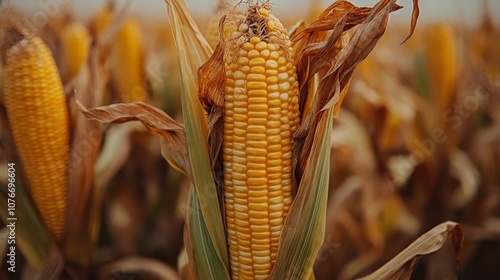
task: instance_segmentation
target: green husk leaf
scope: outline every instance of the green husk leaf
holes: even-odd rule
[[[360,280],[369,280],[374,279],[378,280],[391,279],[410,279],[412,272],[419,257],[423,255],[427,255],[437,251],[450,239],[454,250],[457,263],[459,263],[462,254],[463,246],[463,230],[459,223],[448,221],[438,225],[421,236],[395,257],[380,268],[378,270],[367,276],[359,279]]]
[[[276,263],[270,279],[309,279],[312,275],[312,271],[316,255],[323,242],[325,231],[326,210],[329,181],[331,138],[333,107],[322,111],[315,138],[302,180],[300,184],[298,193],[293,203],[285,223],[280,244]]]
[[[209,250],[212,245],[217,253],[218,258],[206,258],[212,270],[215,266],[222,266],[228,272],[228,259],[224,225],[218,199],[216,186],[212,174],[208,143],[207,120],[204,110],[197,97],[198,90],[197,73],[199,67],[209,59],[212,50],[193,20],[190,15],[184,2],[179,0],[164,0],[167,5],[170,24],[172,28],[177,51],[181,76],[181,100],[188,147],[189,159],[193,175],[192,183],[196,189],[196,194],[199,200],[199,206],[191,211],[200,211],[204,222],[190,224],[190,230],[192,238],[203,238],[202,248],[193,245],[193,250]],[[203,269],[202,262],[195,262],[199,272]]]
[[[189,261],[196,277],[196,279],[230,279],[229,273],[226,266],[218,256],[215,248],[208,234],[208,229],[204,219],[200,210],[201,204],[196,189],[192,187],[189,196],[189,206],[187,214],[188,216],[186,221],[189,235],[185,237],[191,239],[187,243],[186,249],[190,251],[189,257]]]

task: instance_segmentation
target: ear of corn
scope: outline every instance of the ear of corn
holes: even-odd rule
[[[66,165],[68,157],[68,115],[61,81],[53,58],[50,51],[44,42],[40,38],[36,37],[31,39],[22,39],[6,51],[5,58],[4,95],[8,118],[12,131],[13,137],[29,183],[34,201],[48,230],[56,240],[60,240],[64,232],[67,201],[67,182]]]
[[[454,36],[452,28],[446,23],[439,23],[430,27],[425,33],[425,52],[427,68],[428,78],[430,82],[432,92],[436,97],[437,103],[440,108],[440,112],[444,112],[449,109],[453,100],[453,91],[454,91],[457,79],[457,68]]]
[[[130,18],[129,20],[125,21],[117,35],[111,50],[112,72],[112,79],[120,97],[123,102],[142,101],[146,100],[147,94],[145,87],[145,77],[143,53],[140,36],[140,28],[136,21]]]
[[[65,68],[65,72],[64,76],[66,81],[71,80],[76,77],[80,70],[82,66],[85,62],[88,54],[88,44],[89,34],[85,25],[81,23],[76,22],[69,25],[65,26],[61,34],[61,42],[63,57]]]
[[[231,34],[232,26],[228,25],[226,29],[230,40],[226,43],[224,59],[226,71],[223,155],[226,217],[232,279],[267,279],[274,264],[284,221],[292,201],[292,136],[299,124],[298,95],[298,82],[289,38],[278,19],[271,15],[265,7],[250,6],[246,17],[241,17],[237,31]]]

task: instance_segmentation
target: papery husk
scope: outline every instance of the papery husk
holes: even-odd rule
[[[437,251],[445,244],[448,239],[451,240],[451,244],[455,254],[457,264],[460,264],[460,260],[463,248],[463,231],[461,226],[454,222],[449,221],[438,225],[426,233],[421,236],[395,257],[376,271],[369,275],[358,279],[361,280],[369,280],[373,279],[380,280],[388,279],[409,280],[418,259],[423,255],[430,254]]]

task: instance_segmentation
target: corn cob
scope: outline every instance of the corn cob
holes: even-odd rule
[[[454,89],[457,79],[457,68],[454,37],[452,28],[447,23],[440,23],[432,26],[425,31],[425,51],[428,76],[433,94],[437,96],[437,100],[442,112],[448,110],[451,105]]]
[[[224,64],[226,69],[223,153],[225,207],[232,279],[267,279],[275,261],[283,224],[292,201],[292,136],[299,124],[298,95],[298,85],[290,41],[287,34],[279,20],[269,13],[267,4],[263,6],[250,6],[246,15],[227,22],[224,27],[224,36],[228,38],[224,51]]]
[[[124,22],[115,39],[115,44],[113,44],[111,52],[112,70],[112,79],[120,97],[123,102],[142,101],[146,100],[147,96],[144,80],[145,76],[143,56],[140,35],[140,28],[135,20],[130,19]]]
[[[65,68],[65,80],[70,80],[77,76],[82,66],[85,62],[88,54],[88,44],[89,34],[86,27],[81,23],[76,22],[69,25],[65,26],[61,34],[61,43]]]
[[[22,39],[6,50],[4,70],[4,95],[8,118],[12,131],[13,136],[31,191],[32,196],[38,210],[49,232],[56,240],[60,240],[64,232],[67,201],[67,180],[66,165],[68,158],[69,133],[68,128],[68,114],[62,85],[56,65],[50,51],[44,42],[38,37],[27,39]]]

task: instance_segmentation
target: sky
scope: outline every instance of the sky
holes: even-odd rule
[[[421,15],[420,19],[424,21],[439,18],[443,18],[461,23],[477,23],[481,15],[483,1],[475,0],[420,0]],[[4,0],[1,2],[9,2],[15,5],[23,8],[32,13],[42,10],[51,4],[59,5],[69,3],[84,17],[89,17],[106,1],[102,0]],[[166,8],[163,0],[132,0],[131,9],[134,13],[145,14],[149,17],[166,17]],[[307,11],[309,1],[305,0],[271,0],[274,5],[274,12],[277,16],[284,15],[298,11]],[[206,15],[212,10],[215,5],[216,0],[186,0],[188,7],[193,14],[198,15]],[[393,14],[393,20],[408,20],[410,13],[411,15],[412,0],[400,0],[396,2],[404,6],[404,9]],[[488,8],[497,20],[497,25],[500,18],[500,0],[484,0],[488,2]],[[359,6],[372,6],[378,1],[374,0],[351,0],[352,3]],[[322,2],[325,7],[335,0],[323,0]],[[115,0],[119,5],[125,3],[126,0]]]

